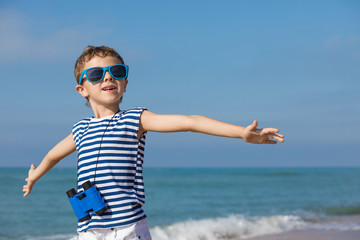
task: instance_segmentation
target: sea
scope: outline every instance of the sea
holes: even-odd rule
[[[146,202],[144,209],[147,215],[151,233],[153,240],[211,240],[244,239],[306,229],[341,231],[360,230],[360,168],[221,168],[144,168],[144,175]],[[54,168],[36,183],[31,194],[24,199],[22,191],[28,168],[0,168],[0,240],[77,240],[76,225],[77,221],[66,195],[66,191],[76,186],[76,169],[68,168]]]

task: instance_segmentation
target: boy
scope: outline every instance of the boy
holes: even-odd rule
[[[35,182],[39,179],[62,159],[77,150],[78,156],[78,191],[82,190],[82,184],[89,180],[96,186],[107,205],[107,211],[99,216],[91,213],[91,219],[78,223],[79,239],[151,239],[145,215],[142,209],[145,199],[142,172],[145,140],[145,136],[148,131],[161,132],[177,132],[190,131],[225,137],[240,138],[247,142],[258,144],[275,144],[279,141],[284,143],[284,136],[278,133],[278,129],[271,128],[257,129],[257,120],[247,127],[243,127],[225,123],[202,116],[166,115],[155,114],[143,108],[132,108],[128,110],[120,110],[119,105],[126,90],[128,73],[128,66],[124,65],[123,59],[114,49],[104,46],[98,47],[88,46],[76,62],[74,73],[77,82],[76,91],[86,98],[94,113],[94,117],[84,119],[75,124],[71,134],[55,146],[45,157],[37,168],[32,164],[26,179],[27,183],[23,188],[24,197],[30,193]]]

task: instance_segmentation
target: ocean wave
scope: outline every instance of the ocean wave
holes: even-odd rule
[[[246,217],[242,215],[232,215],[227,217],[198,220],[191,220],[175,223],[167,226],[161,227],[158,226],[150,229],[153,240],[217,240],[236,239],[240,238],[243,239],[260,236],[285,232],[306,227],[307,223],[298,216],[288,215],[281,215],[265,217]]]
[[[20,239],[33,240],[76,240],[78,239],[77,235],[73,234],[56,234],[58,235],[41,236],[25,237]]]
[[[253,217],[241,215],[231,215],[227,217],[223,217],[195,220],[190,220],[179,222],[164,226],[157,226],[149,228],[153,239],[156,240],[227,240],[244,239],[288,232],[295,230],[351,231],[352,230],[360,230],[360,216],[354,216],[330,218],[323,218],[323,216],[312,213],[304,214],[304,212],[300,215],[283,215],[263,216]],[[78,235],[72,234],[58,234],[60,235],[44,236],[22,237],[19,239],[32,240],[76,240]]]
[[[295,215],[281,215],[254,217],[247,217],[243,215],[232,215],[225,217],[197,220],[191,220],[175,223],[165,226],[157,226],[150,229],[153,240],[227,240],[244,239],[282,233],[297,230],[306,230],[343,231],[360,230],[360,215],[353,216],[324,218],[324,215],[319,215],[312,213],[301,216]]]

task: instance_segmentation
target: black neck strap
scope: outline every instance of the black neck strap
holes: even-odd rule
[[[103,141],[104,136],[108,128],[116,114],[120,112],[120,110],[118,111],[112,116],[107,125],[104,131],[100,141],[98,154],[97,157],[95,169],[93,185],[95,185],[97,169],[99,159],[101,150],[101,146]],[[78,154],[77,173],[79,170],[79,155],[81,154]],[[80,140],[79,146],[81,146],[81,142]],[[81,139],[82,141],[82,138]]]

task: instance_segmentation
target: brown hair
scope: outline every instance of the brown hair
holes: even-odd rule
[[[75,64],[74,71],[74,75],[77,82],[78,83],[79,83],[79,79],[84,67],[86,63],[87,62],[91,60],[94,56],[104,57],[108,56],[112,56],[118,58],[122,65],[123,63],[124,65],[124,61],[122,57],[112,48],[105,46],[92,46],[88,45],[85,49],[81,55],[80,55]]]

